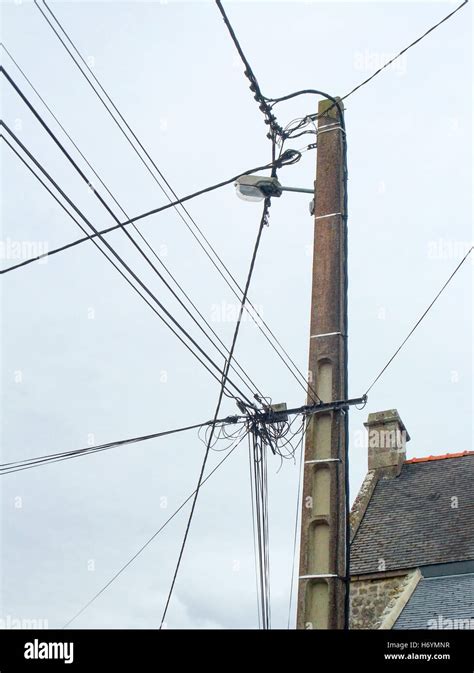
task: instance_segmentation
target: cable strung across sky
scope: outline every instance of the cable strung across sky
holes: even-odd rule
[[[255,474],[254,484],[256,497],[256,509],[259,513],[258,518],[259,523],[261,518],[263,527],[257,526],[260,552],[260,559],[262,566],[262,583],[261,595],[264,606],[262,610],[262,623],[268,627],[270,623],[270,610],[268,564],[269,560],[268,539],[268,523],[265,524],[266,517],[265,513],[266,509],[266,477],[262,474]],[[262,230],[268,215],[269,200],[266,200],[254,253],[241,305],[240,313],[222,382],[216,413],[217,415],[222,401],[233,352],[238,334],[241,318],[245,303]],[[212,436],[216,425],[212,424],[211,430],[194,500],[176,568],[162,618],[161,624],[163,624],[171,598],[190,528],[196,502],[207,458],[212,441]],[[48,133],[87,183],[87,179],[47,126],[9,76],[5,73],[7,78]],[[99,199],[116,221],[118,221],[100,195],[94,190]],[[268,447],[265,442],[259,444],[261,458]],[[254,454],[255,466],[257,468],[257,458]],[[279,164],[285,155],[284,153],[279,160]]]
[[[156,260],[168,275],[169,277],[206,326],[209,332],[204,331],[202,326],[185,306],[185,310],[198,327],[218,351],[222,357],[226,357],[224,353],[212,338],[210,332],[225,350],[225,344],[209,322],[180,284],[169,270],[166,264],[156,252],[142,233],[133,222],[132,227],[153,255]],[[128,214],[83,153],[36,88],[5,45],[1,43],[1,46],[15,65],[41,102],[46,108],[71,143],[93,173],[94,175],[120,210],[127,220],[130,216]],[[235,359],[235,366],[231,365],[234,372],[238,369],[248,381],[245,385],[250,384],[249,389],[251,392],[257,390],[262,397],[262,393],[256,385],[250,378],[238,361]],[[244,382],[241,375],[237,372],[237,376]]]
[[[423,34],[403,49],[395,56],[384,64],[369,77],[365,80],[353,88],[353,89],[343,96],[341,100],[344,100],[371,81],[386,68],[399,58],[411,48],[420,42],[433,31],[449,19],[467,4],[469,0],[464,0],[459,6],[430,28]]]
[[[0,120],[0,126],[3,126],[17,144],[47,179],[55,188],[62,197],[74,211],[95,234],[99,236],[101,242],[105,244],[106,248],[160,309],[164,313],[174,326],[199,352],[218,373],[220,377],[213,373],[214,378],[220,382],[223,372],[218,364],[216,364],[187,331],[171,314],[156,296],[106,240],[102,238],[97,230],[74,203],[65,193],[54,180],[45,170],[18,138],[4,122]],[[202,362],[194,351],[189,345],[166,320],[161,314],[158,314],[160,318],[199,361]],[[250,407],[254,406],[252,401],[241,391],[239,387],[228,378],[229,384]],[[235,398],[235,394],[228,393],[229,396]]]
[[[179,570],[181,564],[195,509],[207,462],[215,430],[218,417],[223,399],[231,363],[239,334],[242,317],[250,285],[253,275],[256,259],[260,244],[263,231],[268,224],[269,211],[270,205],[270,198],[265,198],[263,210],[250,264],[244,291],[240,305],[238,320],[235,327],[227,361],[223,375],[213,422],[209,435],[205,453],[203,461],[184,536],[170,588],[166,601],[159,628],[163,628]]]
[[[92,229],[93,233],[82,239],[77,240],[48,252],[47,257],[98,236],[106,245],[113,255],[117,257],[111,246],[103,239],[103,235],[119,228],[123,228],[127,225],[155,213],[160,212],[176,204],[171,203],[120,223],[96,189],[91,186],[86,176],[33,106],[18,86],[7,72],[4,67],[0,65],[0,71],[5,77],[55,143],[70,162],[81,177],[91,188],[93,192],[113,217],[117,224],[99,232],[89,221],[85,222]],[[280,165],[291,165],[300,159],[301,154],[295,150],[289,150],[276,162]],[[235,181],[239,175],[234,177],[219,184],[202,190],[182,199],[186,200]],[[164,279],[155,266],[135,241],[130,237],[132,242],[145,258],[169,289],[171,289],[169,285]],[[1,273],[5,273],[40,259],[46,255],[38,255],[38,256],[4,269]],[[156,299],[132,271],[130,267],[126,267],[128,271],[147,293],[156,301]],[[268,163],[266,166],[258,167],[245,172],[244,174],[248,174],[262,170],[273,165]],[[177,324],[175,320],[163,306],[159,304],[162,309],[173,322]],[[240,395],[251,404],[250,400],[237,388]],[[198,348],[202,354],[202,349]],[[77,207],[73,206],[76,211]]]
[[[46,257],[50,257],[56,254],[98,237],[101,238],[111,232],[152,215],[157,214],[182,203],[230,184],[236,181],[238,177],[266,170],[275,165],[280,167],[294,164],[299,160],[301,156],[300,152],[293,150],[288,150],[281,158],[272,163],[272,162],[241,172],[234,176],[223,181],[195,192],[176,201],[156,208],[128,219],[118,224],[99,230],[94,233],[54,249],[44,254],[36,256],[22,262],[3,269],[0,273],[7,273]],[[0,73],[2,73],[8,78],[3,67],[0,65]]]
[[[343,101],[366,85],[398,59],[410,49],[416,45],[432,32],[452,17],[466,5],[469,0],[464,0],[459,6],[430,28],[419,37],[404,48],[395,56],[389,60],[379,68],[370,76],[361,82],[339,99]],[[282,102],[303,94],[321,93],[313,90],[303,90],[275,99],[264,97],[267,103],[274,103]],[[301,119],[299,124],[295,127],[293,127],[291,137],[295,137],[294,132],[317,120],[319,116],[317,113],[307,115]],[[290,136],[285,130],[284,136],[288,137]]]
[[[183,344],[196,358],[210,374],[214,378],[218,381],[221,381],[216,375],[197,354],[190,349],[188,345],[172,327],[166,321],[153,304],[141,292],[139,288],[135,286],[128,276],[124,272],[98,243],[96,240],[91,241],[97,248],[112,265],[130,286],[145,302],[151,309],[173,332]],[[74,216],[59,199],[56,195],[20,154],[4,135],[0,133],[0,137],[33,175],[55,200],[65,212],[85,234],[87,230]]]
[[[375,378],[367,389],[365,395],[367,395],[390,365],[429,312],[449,284],[465,262],[474,249],[474,247],[471,247],[464,256],[431,302],[420,317],[399,346],[379,373]]]
[[[237,37],[220,0],[216,0],[217,6],[225,23],[230,35],[242,61],[245,67],[245,75],[250,82],[250,88],[253,93],[255,99],[259,105],[259,108],[265,116],[265,123],[270,126],[271,132],[266,136],[273,140],[278,136],[282,137],[284,133],[283,129],[278,123],[270,105],[268,104],[268,100],[262,93],[257,79],[244,53]]]
[[[150,258],[139,244],[125,227],[122,227],[123,234],[127,237],[177,301],[193,321],[204,336],[216,349],[221,356],[225,358],[227,355],[215,342],[199,321],[193,314],[164,277]],[[85,183],[89,186],[90,182],[56,136],[13,80],[7,74],[7,76],[17,92],[59,148]],[[257,392],[262,396],[263,394],[259,388],[253,383],[244,371],[245,380],[233,365],[232,368],[242,382],[249,390],[252,397]],[[112,210],[95,187],[93,193],[118,225],[122,224],[119,219]],[[135,230],[141,235],[135,224],[132,224]],[[161,265],[166,267],[155,254]],[[150,247],[145,238],[145,243]],[[174,281],[172,274],[170,274],[173,281]],[[209,324],[208,328],[212,329]]]
[[[210,420],[205,422],[171,430],[115,441],[68,451],[53,453],[35,457],[0,464],[0,475],[8,474],[68,459],[84,456],[118,447],[139,443],[162,437],[198,429],[212,425],[214,421]],[[234,425],[245,420],[243,417],[235,416],[228,416],[228,417],[216,420],[216,425],[221,426],[230,424]]]
[[[42,6],[35,0],[35,4],[40,13],[62,45],[85,80],[91,88],[148,172],[170,203],[174,200],[173,207],[188,229],[217,270],[228,283],[221,270],[197,235],[193,232],[193,228],[197,231],[220,264],[236,286],[242,293],[237,281],[209,241],[187,209],[180,202],[176,193],[146,148],[118,108],[93,71],[79,51],[72,39],[50,7],[45,1]],[[43,8],[45,8],[66,40],[63,39],[58,31],[46,14]],[[165,185],[174,198],[172,199],[162,185],[161,180]],[[187,223],[186,216],[191,223],[192,227]],[[184,211],[186,217],[182,216]]]
[[[35,5],[76,66],[79,71],[109,114],[146,169],[168,200],[173,201],[162,185],[161,180],[175,200],[173,207],[214,267],[237,299],[241,300],[243,290],[237,280],[183,203],[178,203],[178,196],[157,165],[150,153],[122,114],[53,11],[45,1],[41,4],[35,0]],[[306,395],[308,389],[307,378],[288,353],[253,303],[248,297],[245,309],[247,313],[282,362],[295,379]],[[272,129],[272,160],[275,161],[275,134],[279,135],[276,119]],[[259,88],[255,76],[251,73],[251,85],[255,91]],[[310,385],[310,393],[314,402],[318,398]],[[272,164],[268,167],[275,173],[277,166]],[[269,108],[260,95],[259,102]],[[46,15],[45,8],[54,22]],[[273,116],[270,109],[269,119]],[[200,236],[206,244],[201,241]]]
[[[267,456],[268,444],[254,425],[249,435],[249,458],[254,544],[254,551],[256,559],[257,593],[259,608],[259,624],[262,629],[267,630],[271,628],[271,604],[270,581],[268,494]]]
[[[170,197],[159,180],[138,150],[134,143],[136,143],[175,199],[179,198],[144,146],[100,82],[50,7],[44,2],[42,6],[35,0],[35,5],[73,61],[78,69],[112,118],[147,170],[170,202]],[[218,272],[236,297],[240,301],[242,294],[242,289],[236,279],[205,235],[189,212],[182,203],[173,202],[173,207]],[[248,298],[246,308],[246,312],[270,345],[276,354],[290,372],[304,392],[307,393],[307,382],[306,377],[291,357],[252,302]],[[46,14],[45,8],[73,50],[71,50]],[[184,217],[181,208],[199,234],[197,236]],[[217,264],[198,236],[201,236],[218,262]],[[310,385],[310,393],[314,402],[318,397]],[[273,138],[272,149],[272,159],[275,160],[275,138]],[[269,167],[275,175],[277,165],[273,164]],[[92,80],[88,77],[87,73],[91,76]],[[254,77],[257,89],[258,85]],[[225,271],[225,275],[219,266]]]
[[[55,254],[97,236],[104,242],[102,236],[119,228],[125,231],[124,227],[152,214],[156,214],[177,204],[218,188],[235,181],[239,176],[234,177],[211,187],[206,188],[187,197],[183,197],[179,202],[173,202],[148,212],[121,222],[116,217],[104,200],[92,185],[76,163],[57,138],[3,66],[0,66],[0,73],[2,73],[36,118],[83,179],[91,188],[93,192],[118,224],[98,232],[89,222],[89,227],[93,229],[93,234],[50,251],[45,255],[39,255],[4,269],[0,273],[5,273],[24,266],[45,256],[50,257]],[[248,170],[240,175],[250,174],[276,166],[292,165],[301,159],[301,153],[295,150],[287,150],[275,161],[269,164]],[[169,289],[170,287],[151,261],[146,255],[133,238],[129,236],[130,240],[145,258]],[[135,278],[143,288],[143,285],[135,275]],[[111,251],[111,247],[107,242],[106,244]],[[175,320],[168,314],[173,321]]]
[[[64,630],[93,603],[99,596],[103,594],[106,590],[133,562],[167,526],[196,494],[197,489],[189,495],[173,513],[153,534],[139,549],[113,576],[77,613],[63,626]],[[228,450],[226,454],[200,483],[201,488],[209,479],[234,452],[245,438],[248,434],[246,430],[235,442]]]

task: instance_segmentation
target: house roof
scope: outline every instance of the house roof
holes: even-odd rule
[[[413,629],[474,628],[474,573],[469,574],[426,578],[421,579],[412,595],[393,626],[394,629]]]
[[[434,456],[431,455],[429,456],[418,458],[412,458],[404,462],[407,464],[423,462],[431,461],[436,460],[442,460],[461,457],[469,455],[474,455],[474,451],[463,451],[465,452],[454,453],[450,454],[450,453]]]
[[[453,455],[448,459],[444,457],[406,461],[403,465],[399,477],[382,479],[376,485],[351,546],[351,574],[361,574],[417,567],[433,564],[447,563],[474,559],[474,473],[474,451],[463,454]]]

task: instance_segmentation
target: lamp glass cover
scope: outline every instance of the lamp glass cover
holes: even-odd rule
[[[261,201],[265,198],[264,195],[258,187],[250,185],[238,184],[237,183],[236,188],[237,196],[241,199],[247,201],[253,202],[257,202]]]

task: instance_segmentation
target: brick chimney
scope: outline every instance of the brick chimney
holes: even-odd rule
[[[368,414],[368,420],[364,424],[368,431],[368,470],[377,472],[377,478],[391,478],[399,475],[403,463],[406,459],[406,442],[411,439],[396,409]]]

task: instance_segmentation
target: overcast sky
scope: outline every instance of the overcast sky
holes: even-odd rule
[[[470,4],[345,103],[349,158],[349,396],[361,395],[450,274],[472,241],[471,170],[471,9]],[[2,277],[2,462],[165,430],[212,418],[219,386],[172,335],[90,242]],[[51,7],[177,193],[182,196],[269,161],[270,149],[265,126],[219,12],[213,2],[51,2]],[[194,489],[205,447],[192,432],[2,477],[2,618],[45,619],[51,628],[61,628],[113,575]],[[229,17],[266,96],[280,96],[306,87],[342,96],[455,7],[453,2],[267,2],[225,2]],[[353,499],[368,467],[363,425],[369,412],[397,408],[410,434],[409,458],[472,449],[472,264],[467,262],[407,345],[374,388],[364,411],[351,410],[351,487]],[[203,487],[167,619],[168,627],[257,627],[247,447],[244,443]],[[167,202],[93,93],[32,2],[2,2],[2,40],[127,213],[137,214]],[[307,365],[313,225],[306,194],[287,194],[272,203],[269,229],[265,229],[249,296],[303,372]],[[124,574],[72,624],[81,628],[157,628],[186,524],[186,508]],[[235,323],[223,319],[236,301],[176,213],[170,210],[141,221],[140,229],[225,342],[229,344]],[[81,235],[76,226],[2,142],[2,243],[28,242],[51,249]],[[189,211],[236,277],[244,283],[262,207],[237,200],[232,185],[188,203]],[[298,466],[270,457],[270,536],[273,627],[287,627]],[[2,117],[99,229],[114,224],[2,77]],[[244,321],[235,356],[267,396],[294,406],[304,403],[304,393],[252,322]],[[189,320],[119,231],[109,239],[170,309],[196,336]],[[279,171],[283,185],[311,187],[315,171],[315,153],[308,150],[298,164]],[[84,164],[5,53],[2,63],[84,168]],[[282,124],[317,110],[314,96],[281,104],[277,113]],[[224,400],[222,415],[238,412],[230,400]],[[209,470],[224,455],[211,452]],[[303,148],[309,136],[294,140],[292,147]],[[2,251],[2,269],[13,263]]]

